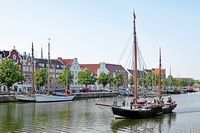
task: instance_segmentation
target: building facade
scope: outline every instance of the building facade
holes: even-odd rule
[[[68,70],[69,69],[73,75],[74,79],[73,77],[73,83],[69,86],[73,89],[79,88],[78,81],[78,72],[81,71],[81,67],[80,66],[77,58],[71,59],[63,59],[60,57],[57,59],[64,63]]]
[[[105,73],[110,75],[111,77],[115,77],[118,73],[122,74],[124,79],[124,83],[122,87],[127,88],[128,86],[128,73],[121,65],[113,64],[108,64],[103,62],[99,64],[81,64],[81,69],[84,70],[82,69],[87,69],[92,72],[94,76],[98,77],[101,73]],[[98,86],[97,88],[99,88]]]

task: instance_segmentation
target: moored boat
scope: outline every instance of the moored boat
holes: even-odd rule
[[[35,87],[34,72],[34,51],[33,42],[32,45],[32,56],[31,60],[32,66],[32,93],[30,94],[19,94],[21,95],[16,94],[15,97],[17,101],[31,102],[35,102]]]
[[[35,98],[36,102],[59,102],[66,101],[70,101],[74,99],[75,95],[71,94],[73,95],[59,96],[53,95],[49,94],[51,95],[45,94],[35,94]]]
[[[35,96],[36,95],[30,95],[24,94],[18,95],[19,94],[15,95],[15,97],[17,100],[18,101],[31,102],[35,102],[36,101]]]
[[[48,44],[48,94],[35,94],[35,98],[36,102],[56,102],[69,101],[73,100],[75,96],[74,94],[67,94],[68,91],[66,90],[65,92],[67,93],[64,95],[54,95],[50,94],[50,90],[51,92],[50,87],[50,42]],[[48,40],[50,41],[50,39]]]

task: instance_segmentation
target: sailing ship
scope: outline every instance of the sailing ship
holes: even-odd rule
[[[176,107],[177,105],[175,101],[172,101],[171,97],[169,97],[167,103],[164,103],[162,106],[162,114],[167,114],[172,113],[172,112]],[[161,102],[162,97],[161,88],[161,76],[162,78],[161,74],[162,76],[161,71],[161,47],[159,50],[159,72],[158,87],[158,97]]]
[[[35,102],[36,101],[35,96],[35,87],[34,72],[34,52],[33,41],[32,44],[32,55],[31,59],[32,69],[32,93],[30,94],[16,95],[15,97],[17,101],[31,102]]]
[[[137,88],[138,90],[137,81],[138,83],[137,74],[137,49],[136,32],[136,26],[135,19],[136,21],[135,11],[133,14],[134,19],[133,21],[134,27],[133,31],[134,39],[134,48],[133,46],[134,52],[134,65],[133,63],[134,69],[133,68],[134,72],[134,96],[132,101],[130,105],[130,107],[122,106],[118,106],[114,100],[114,102],[112,106],[111,106],[113,114],[119,116],[127,118],[135,119],[146,118],[154,117],[162,114],[163,113],[163,109],[161,105],[159,104],[153,103],[147,104],[145,100],[138,99]]]
[[[35,94],[36,103],[37,102],[58,102],[65,101],[69,101],[73,100],[75,96],[74,94],[58,95],[54,95],[50,94],[50,90],[51,92],[50,87],[50,42],[48,44],[48,94]],[[50,39],[48,40],[50,41]]]

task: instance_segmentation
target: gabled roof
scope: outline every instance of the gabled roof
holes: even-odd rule
[[[127,72],[121,65],[113,64],[106,64],[106,68],[110,71],[109,72],[113,73],[118,71],[119,73],[119,69],[121,71]]]
[[[80,64],[80,66],[82,70],[86,68],[94,74],[97,74],[97,70],[100,68],[100,64]]]
[[[68,68],[70,68],[73,62],[73,59],[63,59],[60,57],[57,59],[64,63],[67,67]]]

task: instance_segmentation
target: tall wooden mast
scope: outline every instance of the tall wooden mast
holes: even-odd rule
[[[32,57],[31,62],[32,60],[31,64],[32,62],[32,91],[34,95],[35,92],[35,85],[34,72],[34,52],[33,41],[32,44]]]
[[[48,93],[50,93],[50,39],[49,37],[48,48]]]
[[[158,96],[161,101],[161,47],[159,50],[159,73],[158,86]]]
[[[133,70],[134,76],[134,97],[135,101],[134,99],[135,103],[137,103],[137,74],[138,76],[137,71],[137,48],[136,33],[136,25],[135,21],[136,19],[135,12],[133,12],[134,21],[133,19],[134,27],[133,28],[134,34],[133,32],[134,38],[134,58],[133,56],[134,60],[133,63],[134,61],[134,66],[133,64],[134,68]]]

